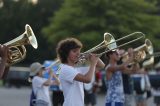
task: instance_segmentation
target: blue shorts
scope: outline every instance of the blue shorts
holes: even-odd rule
[[[111,103],[106,103],[106,105],[104,106],[123,106],[123,103],[119,102],[109,102]]]

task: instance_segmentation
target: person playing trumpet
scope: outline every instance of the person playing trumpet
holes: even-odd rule
[[[109,51],[106,55],[107,56],[109,60],[109,64],[107,65],[105,69],[106,73],[106,80],[107,78],[106,82],[107,86],[108,90],[107,88],[106,101],[105,106],[123,106],[124,104],[124,100],[125,100],[124,96],[123,83],[122,77],[122,73],[131,74],[129,73],[134,73],[137,67],[137,64],[133,64],[132,66],[128,67],[131,62],[132,64],[133,58],[133,50],[134,49],[130,48],[128,50],[128,56],[129,56],[128,60],[122,63],[123,64],[118,64],[119,61],[122,55],[120,52],[120,50],[113,50]]]
[[[31,97],[30,103],[30,106],[52,106],[50,98],[49,89],[50,86],[53,85],[59,85],[60,83],[59,79],[58,78],[51,68],[46,69],[43,65],[38,62],[35,62],[31,64],[30,67],[30,81],[32,84],[32,88],[33,92],[36,97],[35,101],[34,99],[33,101]],[[44,78],[44,74],[47,70],[49,74],[49,77],[48,78]],[[54,78],[56,80],[51,80]]]
[[[59,78],[61,83],[62,89],[64,96],[64,101],[63,106],[84,106],[84,90],[83,83],[87,83],[91,82],[91,80],[95,72],[95,68],[98,67],[102,68],[105,66],[103,62],[94,54],[90,54],[88,58],[88,59],[90,63],[89,68],[86,73],[85,69],[79,68],[75,65],[77,65],[77,61],[79,61],[80,52],[82,47],[82,44],[78,39],[74,38],[67,38],[63,40],[62,40],[58,43],[57,50],[57,55],[61,62],[62,63]]]

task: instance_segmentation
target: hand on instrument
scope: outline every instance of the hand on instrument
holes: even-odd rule
[[[98,61],[99,57],[96,56],[96,54],[89,54],[89,62],[90,60],[91,64],[96,65]]]

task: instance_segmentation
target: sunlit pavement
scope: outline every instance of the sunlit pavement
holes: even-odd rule
[[[0,87],[0,106],[29,106],[29,100],[31,89],[29,88],[23,87],[19,89],[20,88],[13,88],[15,87],[10,88]],[[104,106],[105,97],[105,93],[103,94],[99,94],[97,97],[97,105],[95,106]],[[156,106],[153,103],[153,98],[150,98],[147,102],[147,106]],[[134,104],[132,105],[135,106],[134,101],[130,101]]]

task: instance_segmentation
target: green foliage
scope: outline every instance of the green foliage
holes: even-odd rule
[[[124,1],[118,0],[94,0],[90,1],[82,0],[65,0],[65,1],[60,10],[56,12],[55,16],[51,18],[50,22],[51,22],[49,26],[43,29],[43,34],[44,32],[45,36],[51,44],[56,45],[58,41],[64,38],[69,37],[75,37],[81,40],[84,45],[85,49],[85,50],[103,41],[103,34],[106,32],[113,34],[115,38],[119,38],[134,32],[136,31],[140,31],[147,35],[145,36],[150,39],[154,44],[155,45],[157,44],[159,39],[155,39],[155,38],[160,32],[159,27],[160,29],[160,18],[158,15],[158,10],[156,6],[157,4],[156,0],[152,0],[148,1],[144,0],[122,0]],[[158,49],[159,46],[154,47]],[[130,39],[126,40],[129,41]]]
[[[159,47],[158,43],[160,38],[159,32],[160,34],[160,16],[159,18],[160,2],[157,0],[97,0],[91,0],[93,1],[85,0],[65,0],[63,4],[63,0],[39,0],[38,4],[34,5],[28,2],[28,0],[19,0],[17,3],[12,0],[4,0],[4,7],[0,9],[0,24],[1,22],[0,30],[1,28],[0,34],[1,44],[9,41],[15,38],[24,32],[24,28],[25,24],[30,24],[36,36],[39,46],[40,47],[36,50],[27,45],[27,56],[24,62],[26,63],[34,61],[41,61],[54,58],[56,56],[55,51],[56,46],[58,41],[67,37],[75,37],[81,40],[84,45],[84,51],[98,44],[103,41],[103,33],[107,32],[111,33],[116,39],[134,32],[139,31],[143,32],[146,36],[148,38],[152,41],[157,51]]]

